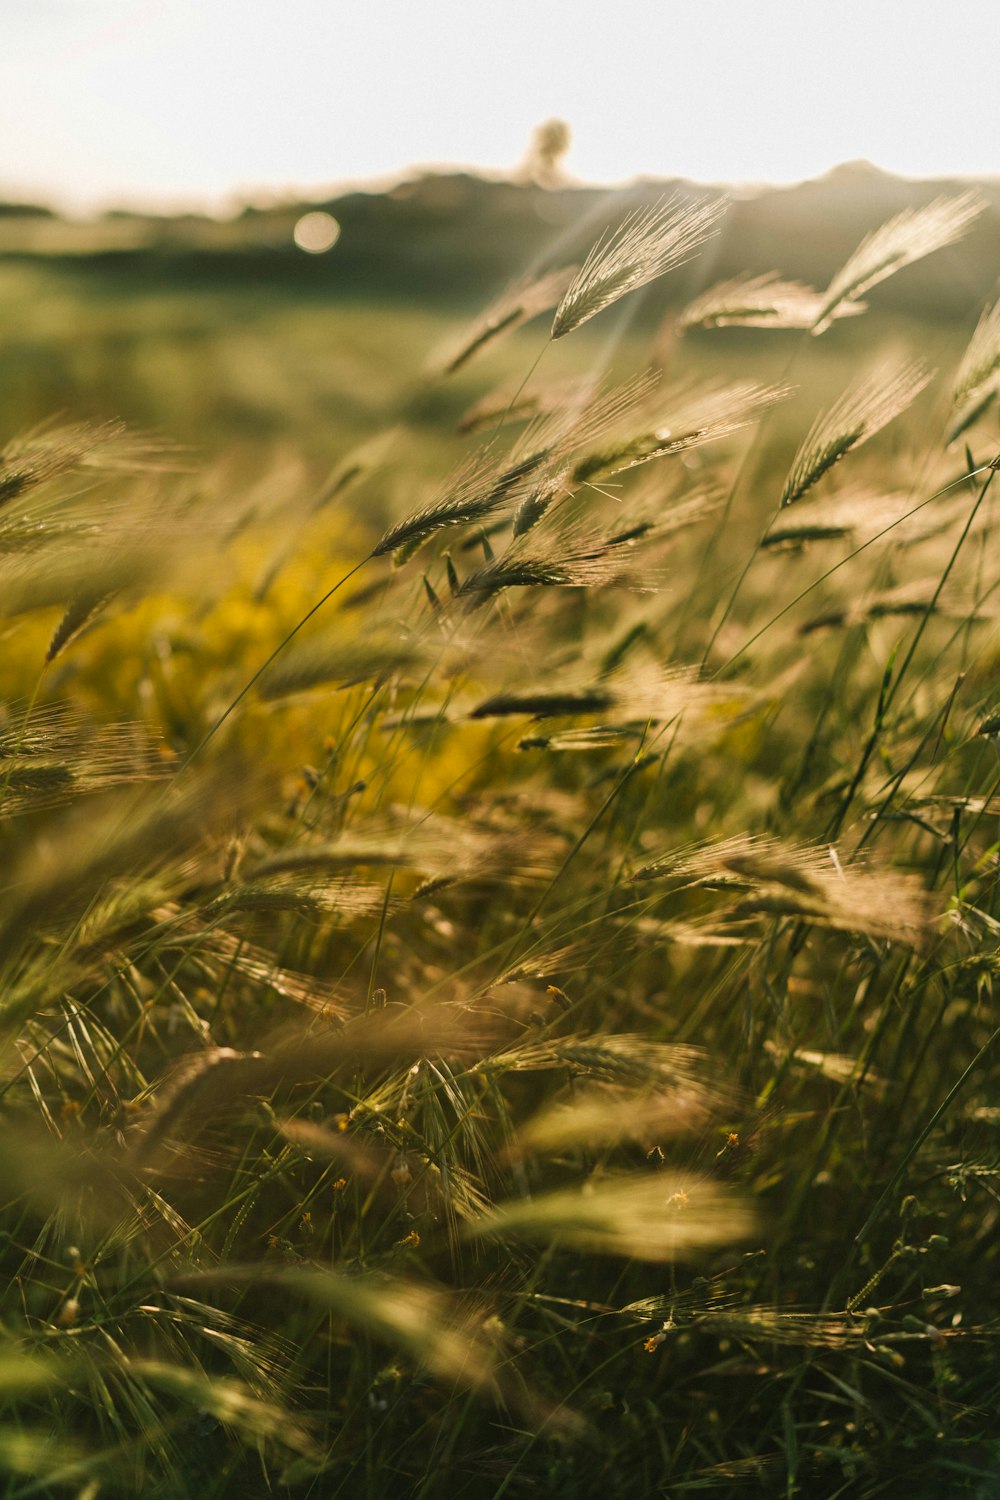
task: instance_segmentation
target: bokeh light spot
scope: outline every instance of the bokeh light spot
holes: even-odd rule
[[[321,211],[311,211],[300,217],[296,222],[293,233],[294,242],[301,249],[311,254],[324,253],[333,247],[340,235],[340,224],[331,214]]]

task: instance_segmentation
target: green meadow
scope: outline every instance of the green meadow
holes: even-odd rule
[[[996,185],[907,184],[855,165],[812,185],[724,202],[717,191],[650,184],[615,194],[440,177],[334,203],[254,209],[226,222],[112,216],[88,225],[15,209],[0,216],[0,618],[6,675],[0,713],[0,1263],[0,1465],[9,1497],[520,1497],[993,1495],[1000,1492],[998,958],[1000,584],[995,547],[1000,369]],[[296,250],[291,231],[306,207],[335,215],[341,238],[322,256]]]

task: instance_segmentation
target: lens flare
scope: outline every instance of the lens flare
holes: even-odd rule
[[[294,227],[293,238],[297,247],[310,254],[321,254],[331,249],[340,237],[340,224],[331,214],[321,211],[311,211],[298,219]]]

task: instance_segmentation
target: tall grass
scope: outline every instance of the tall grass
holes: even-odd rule
[[[856,382],[790,444],[770,427],[790,387],[751,380],[612,383],[601,370],[483,395],[454,437],[451,474],[422,492],[419,429],[400,414],[316,489],[221,495],[115,428],[53,427],[9,442],[0,461],[0,602],[10,643],[36,665],[34,690],[0,718],[3,1256],[0,1458],[10,1496],[519,1495],[992,1493],[997,1465],[998,1034],[992,1005],[998,942],[997,582],[992,557],[996,311],[985,316],[936,407],[913,360],[873,374],[860,293],[962,233],[976,209],[965,197],[892,222],[866,240],[823,295],[774,275],[725,284],[678,316],[679,329],[748,325],[802,340],[850,314],[833,338],[858,339]],[[508,293],[426,378],[443,383],[558,301],[548,346],[697,251],[722,209],[672,204],[609,229],[579,271],[546,273]]]

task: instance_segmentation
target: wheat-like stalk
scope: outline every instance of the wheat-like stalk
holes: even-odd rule
[[[814,880],[824,874],[829,860],[829,850],[808,845],[791,845],[769,836],[742,833],[725,839],[700,843],[668,853],[637,870],[633,878],[639,880],[667,877],[671,879],[731,883],[734,876],[738,885],[749,876],[779,881],[806,889],[811,888]]]
[[[780,506],[787,506],[799,501],[817,482],[849,453],[868,440],[901,413],[928,384],[933,375],[921,365],[914,363],[895,370],[879,370],[845,392],[829,411],[817,418],[797,453],[781,493]]]
[[[160,912],[171,928],[164,946],[185,957],[190,966],[214,986],[225,982],[233,975],[253,985],[263,995],[274,995],[301,1007],[326,1021],[342,1020],[349,1014],[350,1006],[339,989],[315,976],[299,972],[277,962],[272,954],[248,940],[245,934],[232,933],[220,926],[206,927],[201,912],[183,920],[176,909]]]
[[[683,716],[689,728],[703,728],[707,719],[717,718],[720,728],[727,720],[726,710],[741,703],[744,695],[734,686],[702,681],[695,669],[684,667],[664,668],[656,660],[622,668],[595,678],[584,674],[568,675],[562,684],[526,685],[492,694],[469,713],[471,720],[531,715],[534,719],[599,715],[610,721],[593,730],[581,731],[577,737],[581,748],[621,742],[623,727],[673,722]],[[532,748],[557,747],[554,737],[521,743]]]
[[[393,425],[360,444],[335,465],[313,500],[310,508],[313,514],[317,513],[384,466],[400,441],[402,430],[401,426]]]
[[[384,1275],[347,1275],[305,1267],[290,1269],[273,1279],[274,1288],[296,1292],[330,1313],[410,1354],[418,1363],[452,1386],[469,1387],[513,1396],[507,1389],[497,1348],[484,1333],[484,1314],[476,1318],[469,1307],[431,1287]]]
[[[638,881],[663,878],[741,893],[741,899],[729,908],[726,919],[738,923],[752,916],[785,915],[848,932],[856,932],[917,948],[924,946],[932,930],[933,904],[919,881],[894,871],[844,863],[832,846],[790,844],[771,837],[744,834],[661,857],[637,870],[632,878]]]
[[[77,709],[58,703],[37,708],[29,718],[22,710],[5,709],[0,720],[0,817],[48,808],[82,795],[163,776],[170,769],[170,757],[162,755],[158,743],[142,726],[128,723],[93,726]]]
[[[575,463],[570,472],[570,483],[598,482],[659,457],[674,456],[719,440],[747,427],[772,405],[788,396],[788,386],[765,386],[748,381],[729,384],[708,384],[675,390],[661,398],[665,413],[652,428],[620,439],[603,449],[590,452]]]
[[[627,1141],[658,1142],[704,1130],[711,1120],[733,1111],[717,1085],[706,1089],[697,1081],[687,1086],[638,1088],[594,1087],[574,1090],[572,1099],[554,1103],[527,1121],[518,1136],[519,1148],[540,1154],[584,1147],[611,1147]]]
[[[299,839],[290,847],[270,852],[246,868],[246,880],[258,882],[281,876],[301,876],[358,867],[413,869],[431,877],[466,878],[496,876],[531,878],[542,876],[549,870],[553,856],[552,841],[540,831],[509,831],[436,815],[403,822],[384,819],[356,825],[334,839]]]
[[[580,525],[548,529],[544,535],[539,528],[517,536],[505,553],[467,575],[458,592],[458,598],[478,607],[503,590],[514,588],[599,587],[614,584],[636,588],[656,588],[659,582],[649,570],[638,573],[622,550],[624,543]]]
[[[443,528],[474,524],[515,503],[519,486],[544,464],[550,455],[544,448],[537,448],[516,464],[504,465],[489,457],[480,456],[464,463],[445,484],[434,499],[389,528],[372,550],[373,557],[411,550]]]
[[[577,409],[591,396],[593,389],[592,382],[577,379],[553,382],[544,386],[530,387],[519,391],[504,387],[493,390],[473,403],[460,418],[457,429],[461,433],[477,432],[485,428],[494,429],[501,421],[506,425],[551,415],[569,408]]]
[[[467,1229],[470,1237],[537,1238],[593,1252],[654,1261],[695,1258],[710,1247],[737,1242],[752,1233],[755,1218],[749,1204],[737,1194],[690,1174],[660,1172],[653,1174],[613,1175],[585,1184],[583,1188],[559,1189],[530,1198],[502,1202]]]
[[[11,441],[0,455],[0,504],[4,504],[32,489],[76,467],[122,437],[125,431],[124,424],[114,421],[97,428],[82,424],[39,428]]]
[[[455,373],[481,352],[559,302],[578,273],[579,267],[571,265],[547,273],[535,280],[520,281],[506,291],[486,310],[445,359],[442,366],[442,374],[449,375]]]
[[[960,239],[984,209],[983,201],[974,193],[968,192],[953,198],[939,198],[922,208],[905,209],[867,236],[832,280],[822,298],[812,329],[814,336],[824,332],[836,317],[843,316],[843,305],[855,301],[868,290],[904,267]]]
[[[265,700],[273,700],[323,685],[331,684],[342,689],[364,682],[380,683],[388,679],[414,673],[425,667],[431,659],[429,646],[415,637],[381,637],[377,634],[367,639],[346,641],[340,636],[311,640],[291,649],[284,657],[273,664],[261,678],[258,691]]]
[[[373,557],[394,553],[404,557],[442,528],[478,523],[509,509],[558,473],[569,455],[582,444],[593,441],[648,396],[660,377],[652,370],[610,388],[589,388],[584,399],[529,426],[515,453],[500,461],[489,450],[464,462],[431,503],[415,511],[386,531],[371,553]]]
[[[939,577],[911,580],[899,586],[866,594],[846,605],[830,607],[800,626],[799,634],[806,635],[828,627],[849,627],[885,617],[920,618],[931,613],[944,618],[961,618],[971,624],[994,617],[997,610],[986,604],[977,604],[973,598],[954,590],[941,590]]]
[[[757,276],[739,276],[716,284],[690,303],[680,315],[677,326],[682,331],[698,328],[735,327],[788,329],[811,329],[820,315],[825,296],[808,285],[784,278],[776,271]],[[858,315],[866,311],[863,304],[845,300],[831,314],[831,319]]]
[[[715,230],[726,208],[724,199],[692,205],[675,196],[655,205],[635,210],[617,229],[606,233],[593,248],[559,303],[550,333],[553,339],[564,337],[623,296],[684,263]]]
[[[937,534],[949,527],[967,509],[961,501],[925,508],[913,514],[913,496],[905,491],[890,492],[862,483],[848,486],[828,497],[807,498],[780,513],[762,539],[761,546],[766,550],[803,547],[813,542],[851,537],[873,537],[887,531],[895,547],[910,546]]]
[[[952,399],[952,419],[946,435],[946,443],[952,443],[983,414],[1000,388],[1000,299],[990,308],[985,309],[964,355],[956,376]]]

